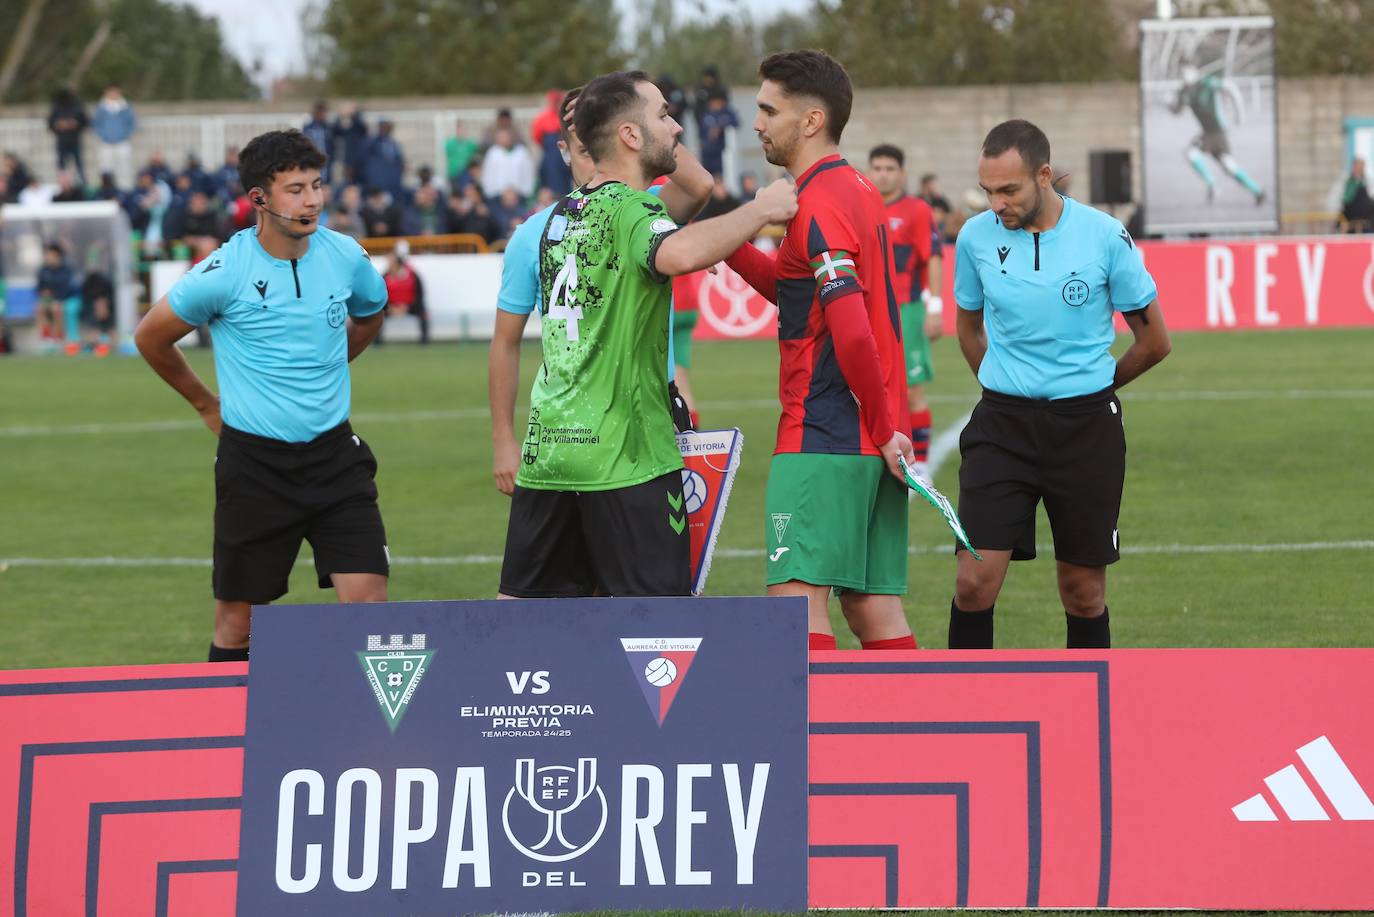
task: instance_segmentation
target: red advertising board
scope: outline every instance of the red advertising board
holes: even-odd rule
[[[1374,650],[1118,650],[1106,652],[818,653],[811,655],[809,901],[814,907],[1073,907],[1326,910],[1374,908],[1368,865],[1374,861],[1374,735]],[[244,667],[195,665],[0,674],[0,837],[14,839],[0,846],[0,916],[233,914],[244,728]]]
[[[1155,279],[1168,325],[1176,330],[1227,330],[1235,328],[1296,328],[1374,325],[1374,240],[1366,236],[1286,237],[1238,241],[1142,242],[1139,246],[1148,270]]]
[[[693,334],[694,338],[708,340],[776,337],[776,306],[759,295],[737,274],[722,262],[714,273],[703,271],[674,278],[674,308],[680,311],[698,311],[699,319]]]
[[[967,653],[813,654],[811,686],[812,906],[911,907],[1073,907],[1326,910],[1374,908],[1374,884],[1367,880],[1374,847],[1374,718],[1368,709],[1374,686],[1370,650],[1120,650],[1104,653]]]
[[[179,917],[232,917],[234,911],[243,756],[247,666],[203,664],[15,672],[0,672],[0,854],[0,914],[39,917],[90,917],[96,915]]]
[[[1174,242],[1139,242],[1138,248],[1159,289],[1159,299],[1169,327],[1176,331],[1367,326],[1374,325],[1374,236],[1320,236]],[[776,335],[776,310],[732,271],[722,265],[715,275],[700,273],[677,279],[674,290],[678,308],[696,308],[701,315],[694,335],[701,339],[770,338]],[[944,294],[946,331],[954,332],[953,271],[947,269]],[[947,263],[953,263],[953,246],[946,247]]]

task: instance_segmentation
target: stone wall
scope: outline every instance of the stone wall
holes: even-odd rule
[[[1132,152],[1132,174],[1137,196],[1140,185],[1139,89],[1135,83],[859,90],[842,146],[845,155],[859,165],[873,145],[889,141],[905,148],[912,184],[922,172],[938,173],[945,195],[954,201],[976,188],[977,151],[988,128],[1009,117],[1024,117],[1042,126],[1052,141],[1056,168],[1069,173],[1074,194],[1086,200],[1089,189],[1089,150],[1122,148]],[[1345,120],[1351,118],[1374,118],[1374,77],[1283,80],[1279,86],[1280,209],[1295,225],[1299,214],[1327,209],[1329,193],[1345,169]],[[257,132],[277,126],[300,126],[306,105],[294,103],[150,103],[137,106],[143,125],[135,144],[136,161],[142,162],[150,148],[161,147],[176,167],[188,149],[199,149],[209,168],[218,164],[224,143],[240,144]],[[514,108],[518,120],[528,121],[543,103],[537,96],[368,99],[365,112],[393,116],[412,165],[437,164],[444,133],[461,118],[475,137],[501,104]],[[48,177],[54,166],[53,144],[44,126],[45,107],[0,108],[0,149],[13,150]],[[733,94],[743,125],[739,138],[741,168],[762,172],[765,168],[749,128],[753,114],[753,88],[742,87]],[[89,141],[88,168],[94,166],[94,138]]]
[[[1139,197],[1141,175],[1138,85],[1118,83],[1093,86],[1075,85],[947,88],[914,90],[874,90],[859,92],[842,147],[845,155],[858,163],[877,142],[893,142],[905,149],[912,183],[925,171],[940,174],[942,190],[952,201],[977,188],[976,167],[980,142],[991,126],[1015,116],[1033,121],[1045,130],[1051,141],[1056,169],[1069,172],[1074,194],[1087,200],[1090,184],[1089,151],[1099,149],[1123,149],[1131,151],[1134,196]],[[1281,81],[1279,97],[1279,186],[1281,212],[1298,224],[1300,214],[1328,209],[1328,196],[1345,169],[1347,118],[1374,118],[1374,78],[1313,78]]]

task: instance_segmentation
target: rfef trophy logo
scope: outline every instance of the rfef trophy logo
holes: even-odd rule
[[[405,642],[402,634],[391,634],[388,643],[383,644],[381,635],[368,635],[366,651],[357,652],[358,657],[380,707],[393,734],[419,685],[435,651],[426,650],[426,634],[412,634],[410,642]]]
[[[657,722],[661,726],[680,690],[703,638],[621,638],[622,644],[632,671],[648,705]]]
[[[537,767],[534,759],[517,759],[515,784],[506,796],[502,809],[502,823],[508,839],[526,857],[546,863],[558,863],[576,859],[592,848],[602,836],[608,821],[608,805],[605,795],[597,784],[597,758],[578,758],[576,767],[561,765]],[[528,805],[528,809],[517,806],[520,811],[512,812],[512,804],[518,795]],[[582,804],[594,797],[596,801],[583,808]]]

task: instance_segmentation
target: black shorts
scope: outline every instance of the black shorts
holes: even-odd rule
[[[212,577],[215,598],[225,601],[269,602],[288,592],[288,579],[303,539],[311,543],[320,588],[331,588],[333,573],[371,573],[389,576],[389,557],[385,532],[377,502],[376,458],[346,422],[307,443],[289,443],[253,435],[223,426],[215,463],[214,567]]]
[[[676,470],[641,484],[607,491],[581,492],[525,489],[516,485],[513,495],[500,586],[502,594],[526,598],[567,597],[600,594],[619,596],[656,596],[689,595],[691,590],[690,543],[683,500],[681,472]]]
[[[1058,400],[1025,399],[985,390],[960,438],[959,514],[972,544],[979,549],[1010,550],[1014,560],[1034,559],[1036,506],[1043,499],[1052,530],[1056,560],[1087,566],[1104,566],[1119,560],[1118,519],[1124,480],[1126,448],[1121,403],[1111,389],[1090,395]]]

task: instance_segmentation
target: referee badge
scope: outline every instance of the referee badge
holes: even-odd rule
[[[1081,306],[1087,301],[1089,294],[1089,288],[1087,283],[1080,279],[1075,278],[1068,281],[1062,289],[1062,297],[1068,305],[1076,307]]]

